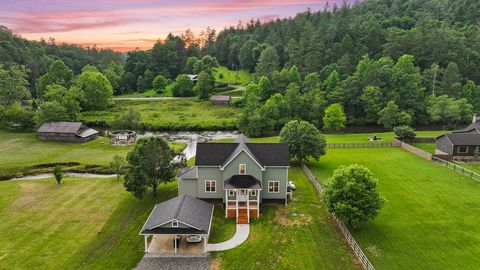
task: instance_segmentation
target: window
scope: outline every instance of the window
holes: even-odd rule
[[[235,191],[233,190],[229,190],[228,193],[229,196],[235,196]]]
[[[172,221],[171,226],[174,227],[178,227],[178,221]]]
[[[279,191],[279,181],[268,181],[268,192],[271,193],[278,193]]]
[[[251,196],[257,196],[257,190],[251,190],[250,192]]]
[[[239,167],[239,174],[241,175],[245,175],[246,173],[246,164],[240,164]]]
[[[469,147],[467,146],[459,146],[458,149],[458,151],[456,152],[461,153],[468,153]]]
[[[205,192],[216,192],[216,181],[214,180],[205,180]]]

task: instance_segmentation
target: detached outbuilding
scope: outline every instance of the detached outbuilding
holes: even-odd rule
[[[217,95],[212,95],[210,99],[212,104],[215,105],[229,105],[231,98],[231,96]]]
[[[181,195],[174,198],[158,204],[155,206],[141,230],[139,234],[144,236],[146,253],[203,253],[207,252],[207,243],[209,237],[214,207],[212,204],[206,202],[187,195]]]
[[[93,140],[97,138],[100,132],[90,128],[81,122],[46,122],[38,129],[37,133],[40,140],[53,141],[79,142],[85,142]]]
[[[454,131],[451,133],[442,135],[436,138],[436,146],[435,155],[441,155],[448,156],[449,159],[463,160],[467,160],[476,159],[480,157],[480,116],[478,114],[474,116],[472,124],[462,130]]]

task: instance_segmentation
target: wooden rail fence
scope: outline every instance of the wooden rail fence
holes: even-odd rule
[[[436,157],[432,157],[432,161],[452,170],[459,173],[471,178],[478,182],[480,182],[480,174],[465,168],[457,164],[441,159]]]
[[[364,143],[327,143],[326,147],[329,148],[381,148],[398,146],[391,142],[368,142]]]
[[[340,230],[344,236],[352,250],[353,250],[357,257],[361,262],[365,269],[370,270],[375,270],[374,266],[370,262],[364,253],[347,228],[344,223],[333,214],[332,215]],[[317,179],[304,163],[302,163],[301,166],[303,170],[306,174],[311,183],[313,184],[318,193],[321,193],[323,189]]]
[[[409,144],[401,141],[395,138],[394,137],[393,142],[409,152],[410,152],[427,160],[431,161],[432,159],[432,154],[425,151]]]

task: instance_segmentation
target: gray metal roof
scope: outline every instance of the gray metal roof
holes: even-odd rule
[[[89,128],[90,129],[87,129],[77,134],[80,137],[85,138],[99,133],[99,132],[93,129]]]
[[[182,168],[180,172],[178,173],[177,177],[181,179],[196,179],[198,176],[198,168],[195,166],[191,167],[186,167]]]
[[[442,136],[446,136],[453,145],[468,146],[480,146],[480,134],[478,133],[449,133],[451,134],[446,134]]]
[[[152,211],[149,217],[142,228],[140,234],[171,234],[173,230],[179,230],[179,228],[171,228],[164,229],[157,227],[173,220],[176,220],[190,227],[189,233],[208,234],[211,222],[213,211],[213,205],[204,201],[192,197],[184,194],[161,203],[157,204]]]
[[[77,133],[80,129],[82,127],[82,123],[80,122],[49,122],[45,123],[39,128],[37,132],[59,133]]]
[[[231,98],[231,96],[219,95],[212,95],[210,99],[213,101],[229,101]]]
[[[224,188],[227,189],[245,188],[248,189],[260,189],[261,187],[261,182],[257,179],[254,177],[250,175],[234,175],[226,180],[225,179]]]

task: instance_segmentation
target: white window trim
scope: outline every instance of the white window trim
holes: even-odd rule
[[[229,190],[228,192],[228,196],[235,196],[235,191],[233,190]]]
[[[208,193],[216,193],[216,180],[205,180],[205,192]],[[207,182],[209,182],[213,183],[213,187],[214,191],[211,191],[212,187],[212,185],[210,185],[210,191],[207,191]]]
[[[463,154],[468,153],[469,149],[469,147],[467,146],[459,146],[457,150],[457,153],[462,153]],[[465,147],[465,151],[461,151],[459,150],[463,147]]]
[[[257,190],[251,190],[250,193],[251,196],[257,196]]]
[[[239,175],[246,175],[247,171],[245,170],[247,169],[246,164],[240,164],[239,165]],[[244,166],[244,171],[242,174],[241,169],[242,165]]]
[[[279,186],[280,182],[281,181],[273,180],[272,181],[268,181],[268,184],[267,189],[268,193],[278,193],[281,191],[279,190],[280,184]],[[277,191],[270,191],[270,185],[272,185],[273,189],[274,190],[275,190],[275,186],[274,183],[278,183],[277,187]]]
[[[171,222],[171,226],[175,228],[179,227],[178,226],[178,221],[174,220]]]

